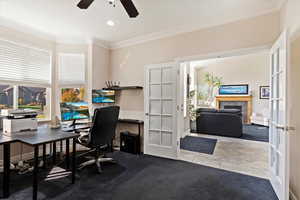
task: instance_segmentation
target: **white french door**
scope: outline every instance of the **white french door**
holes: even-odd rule
[[[145,102],[145,126],[144,135],[144,153],[146,154],[168,158],[177,159],[179,149],[179,145],[177,135],[177,111],[176,107],[177,97],[177,65],[176,63],[165,63],[163,64],[159,64],[146,66],[145,71],[145,92],[144,96]]]
[[[287,118],[287,80],[288,58],[288,54],[287,33],[283,32],[277,41],[273,46],[270,53],[271,74],[270,81],[270,86],[271,91],[270,96],[270,108],[271,112],[270,117],[270,130],[269,134],[270,138],[269,145],[269,157],[270,179],[272,185],[279,199],[280,200],[288,200],[289,196],[289,171],[288,138],[287,131],[288,133]]]

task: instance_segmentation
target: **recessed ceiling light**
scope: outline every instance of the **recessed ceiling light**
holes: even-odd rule
[[[114,21],[110,20],[108,20],[107,23],[108,26],[114,26],[115,25]]]

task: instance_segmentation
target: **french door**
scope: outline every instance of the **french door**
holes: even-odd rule
[[[270,119],[270,130],[269,134],[270,138],[269,145],[269,157],[270,179],[272,185],[279,199],[280,200],[288,200],[289,196],[289,174],[288,141],[287,110],[287,80],[288,58],[288,54],[287,33],[283,32],[279,38],[273,46],[270,53],[271,74],[270,81],[270,108],[271,112]]]
[[[163,63],[165,64],[150,65],[145,67],[145,92],[144,96],[145,112],[144,149],[145,154],[169,158],[176,159],[179,151],[179,144],[177,136],[177,102],[177,85],[176,81],[178,68],[176,63]]]

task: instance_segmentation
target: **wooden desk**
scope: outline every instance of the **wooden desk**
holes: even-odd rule
[[[39,146],[43,144],[43,158],[44,164],[46,161],[46,144],[51,143],[55,144],[57,141],[61,141],[66,140],[66,158],[67,170],[69,170],[69,140],[73,139],[72,167],[72,184],[76,183],[75,182],[76,164],[76,143],[75,141],[79,134],[68,132],[64,132],[59,129],[51,129],[47,127],[43,126],[44,127],[39,127],[37,131],[24,132],[18,133],[14,133],[9,136],[0,134],[0,144],[4,144],[3,153],[3,164],[4,168],[3,181],[3,197],[8,199],[9,195],[10,173],[10,143],[18,142],[32,146],[34,149],[34,160],[33,183],[33,199],[37,200],[38,182]],[[53,156],[54,158],[56,155],[55,150]]]

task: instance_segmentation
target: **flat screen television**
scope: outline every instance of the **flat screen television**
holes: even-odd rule
[[[248,95],[248,84],[244,84],[240,85],[221,85],[219,89],[219,95]]]
[[[71,121],[83,119],[89,119],[89,114],[88,103],[86,102],[63,102],[65,103],[60,103],[61,115],[61,120],[64,121]]]
[[[92,103],[115,103],[115,91],[113,90],[92,90]]]

